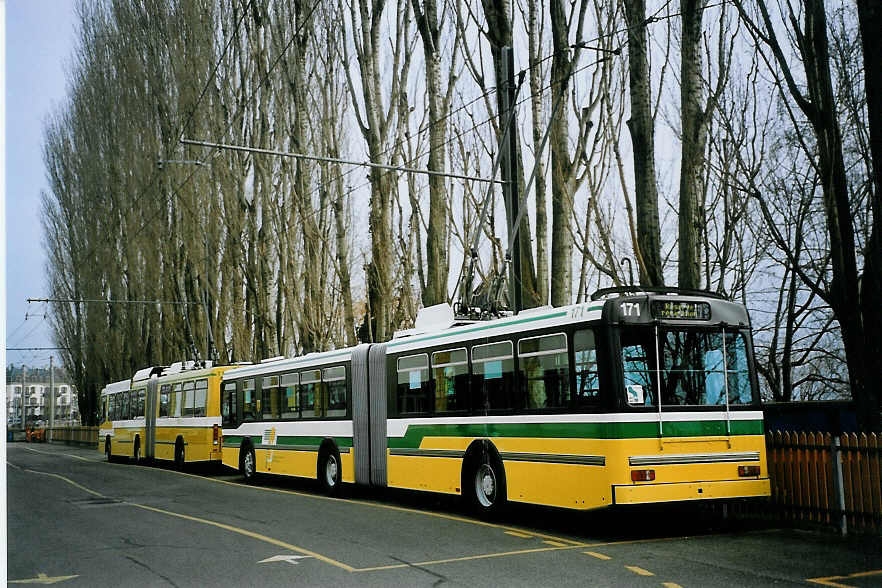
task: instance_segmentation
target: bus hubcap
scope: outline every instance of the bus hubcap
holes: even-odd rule
[[[249,477],[253,474],[254,469],[254,465],[252,456],[250,452],[245,456],[244,467],[246,476]]]
[[[475,480],[476,492],[478,499],[482,506],[487,507],[491,506],[495,500],[496,486],[495,474],[492,468],[489,464],[482,464],[478,469]]]
[[[329,456],[326,465],[326,476],[327,482],[329,486],[333,486],[336,484],[336,480],[338,469],[336,458],[333,456]]]

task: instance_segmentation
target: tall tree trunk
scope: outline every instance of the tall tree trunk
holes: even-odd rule
[[[700,199],[703,192],[703,173],[707,128],[705,114],[701,107],[702,17],[706,0],[681,0],[681,20],[682,24],[681,47],[681,119],[682,123],[679,210],[679,260],[678,283],[681,288],[699,289],[701,285],[702,219],[700,208]]]
[[[566,105],[573,65],[568,38],[568,27],[563,0],[550,0],[550,12],[554,55],[552,60],[551,75],[553,86],[551,90],[553,115],[550,132],[552,180],[552,227],[550,300],[552,305],[557,307],[566,306],[572,302],[572,256],[573,240],[571,227],[573,211],[572,181],[573,165],[569,153],[569,129]],[[557,101],[563,102],[555,108]]]
[[[799,39],[798,48],[805,73],[806,97],[797,82],[781,47],[766,5],[762,1],[756,4],[762,19],[762,30],[747,13],[742,2],[737,2],[736,7],[755,38],[768,45],[780,70],[779,85],[788,91],[810,124],[816,143],[819,181],[822,192],[826,226],[829,238],[832,278],[825,290],[816,283],[812,287],[831,307],[840,325],[853,398],[857,403],[859,421],[867,430],[879,430],[882,426],[876,381],[878,374],[877,356],[867,355],[877,342],[867,345],[869,338],[879,339],[879,331],[866,330],[879,324],[878,309],[870,311],[870,321],[865,321],[860,310],[860,283],[857,267],[856,244],[836,101],[832,81],[824,0],[803,0],[803,22],[791,13],[787,24],[795,29],[791,32]],[[877,273],[879,265],[872,266],[876,258],[871,252],[870,259],[864,258]]]
[[[441,71],[440,34],[436,0],[425,0],[421,8],[419,0],[411,0],[424,51],[426,90],[429,111],[429,150],[428,171],[444,172],[445,162],[447,126],[447,105],[441,86]],[[426,249],[426,287],[422,296],[424,307],[448,301],[447,285],[449,270],[449,262],[447,249],[448,231],[448,201],[444,177],[431,174],[428,179],[430,200]]]
[[[863,51],[864,71],[872,163],[872,189],[871,196],[872,227],[864,256],[864,268],[861,285],[860,297],[863,322],[865,356],[869,359],[882,357],[882,309],[878,303],[882,298],[882,44],[878,38],[882,28],[882,5],[876,0],[858,0],[857,5]],[[870,421],[869,425],[877,430],[882,429],[882,394],[874,383],[878,376],[878,364],[873,361],[865,361],[866,402],[867,409],[875,412],[875,422]]]
[[[497,88],[502,88],[504,83],[502,57],[502,47],[512,46],[512,26],[509,18],[511,5],[509,0],[482,0],[487,27],[486,32],[490,45]],[[538,306],[540,298],[536,280],[535,267],[531,244],[532,235],[530,225],[529,214],[525,213],[518,229],[519,235],[521,272],[520,279],[523,295],[524,309]],[[522,201],[525,182],[523,174],[521,148],[519,137],[517,133],[517,120],[515,120],[510,131],[515,133],[516,148],[518,193]],[[505,202],[507,226],[511,227],[515,220],[510,203]],[[502,113],[503,91],[497,91],[497,112]],[[500,134],[504,130],[500,127]]]
[[[645,0],[624,0],[626,19],[628,30],[628,45],[631,115],[627,123],[632,141],[634,168],[636,215],[637,219],[635,251],[641,284],[647,286],[664,286],[662,261],[660,250],[660,229],[654,153],[654,132],[648,59],[648,39],[646,27]]]
[[[541,0],[529,0],[527,25],[528,45],[530,64],[529,76],[530,102],[532,118],[532,137],[534,145],[540,145],[544,131],[541,118],[542,110],[542,94],[541,89],[543,81],[540,52],[542,28],[539,22],[539,15],[542,11]],[[538,305],[547,305],[549,298],[549,275],[547,221],[547,193],[545,167],[541,157],[537,157],[535,183],[536,205],[536,276]]]

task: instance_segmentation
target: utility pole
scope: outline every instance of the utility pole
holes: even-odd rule
[[[507,145],[501,145],[500,149],[504,155],[501,172],[503,183],[504,196],[509,204],[510,217],[509,222],[520,217],[519,211],[520,199],[518,192],[517,128],[513,125],[509,131]],[[518,314],[522,308],[521,259],[520,235],[519,226],[515,225],[513,234],[509,234],[510,247],[512,251],[509,278],[510,298],[514,314]],[[502,94],[502,120],[513,119],[513,111],[515,104],[515,93],[513,51],[511,47],[502,47],[502,72],[504,90]]]
[[[49,384],[50,390],[49,411],[49,440],[51,441],[52,430],[55,424],[55,406],[56,400],[54,380],[54,356],[50,355],[49,362]]]
[[[22,392],[21,399],[22,409],[21,428],[24,429],[26,428],[26,417],[27,419],[26,398],[27,395],[26,390],[26,368],[25,364],[22,364]]]

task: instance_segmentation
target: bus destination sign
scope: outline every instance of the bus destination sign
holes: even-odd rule
[[[706,302],[692,301],[672,301],[654,300],[652,303],[652,313],[654,317],[658,319],[679,320],[709,320],[711,316],[710,304]]]

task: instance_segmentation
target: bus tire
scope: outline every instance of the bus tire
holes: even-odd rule
[[[330,496],[337,496],[340,494],[341,486],[342,471],[339,453],[336,448],[327,446],[322,448],[319,455],[317,475],[319,481],[325,493]]]
[[[254,484],[257,476],[256,469],[256,459],[254,449],[249,445],[243,445],[240,449],[240,471],[245,482],[249,484]]]
[[[186,462],[186,458],[185,449],[182,439],[178,438],[175,445],[174,462],[175,468],[178,470],[183,470]]]
[[[133,463],[137,465],[141,459],[140,442],[140,438],[136,437],[134,444],[133,453]]]
[[[471,508],[481,516],[489,516],[497,514],[504,508],[506,501],[506,482],[504,469],[495,448],[490,443],[485,443],[484,447],[472,452],[464,461],[463,494],[467,499]]]

